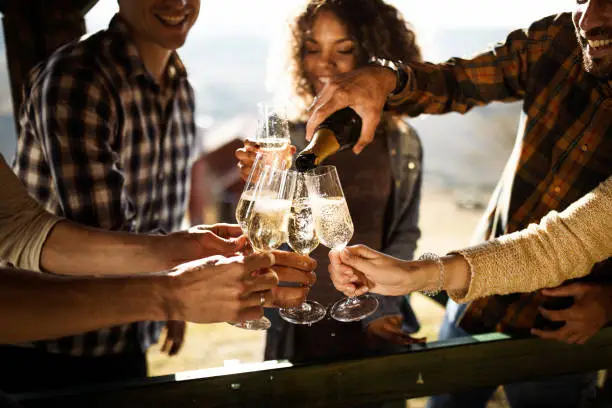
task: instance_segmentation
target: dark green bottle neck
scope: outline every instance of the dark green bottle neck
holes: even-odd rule
[[[359,138],[361,131],[362,121],[358,114],[352,109],[348,107],[335,112],[319,125],[318,129],[328,129],[333,132],[340,145],[340,151],[353,146]]]
[[[295,163],[296,169],[300,172],[305,172],[312,169],[316,168],[316,155],[312,153],[306,153],[304,154],[299,154],[296,158]]]

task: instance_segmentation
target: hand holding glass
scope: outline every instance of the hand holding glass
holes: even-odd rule
[[[289,122],[287,118],[286,108],[282,105],[277,105],[261,102],[257,104],[258,112],[258,123],[255,138],[250,140],[260,146],[260,151],[263,155],[263,160],[264,164],[286,169],[290,167],[290,162],[286,156],[287,149],[290,144]]]
[[[352,221],[335,166],[321,166],[304,173],[315,223],[315,229],[320,242],[330,249],[341,250],[346,246],[352,237],[354,230]],[[360,320],[374,313],[378,307],[378,299],[367,294],[360,297],[346,297],[333,304],[331,311],[331,315],[334,319],[345,322]]]
[[[297,172],[297,178],[295,190],[289,218],[287,244],[297,253],[304,255],[308,255],[318,246],[319,242],[315,229],[311,205],[303,174]],[[326,308],[316,301],[309,300],[294,308],[283,308],[279,309],[280,316],[285,320],[295,324],[312,324],[322,319],[326,313]]]
[[[295,186],[295,172],[277,169],[266,165],[258,176],[252,196],[252,202],[248,204],[245,219],[247,236],[254,250],[258,252],[265,252],[278,248],[287,238],[288,219]],[[234,326],[251,330],[266,330],[272,325],[267,318],[263,318],[233,324]]]

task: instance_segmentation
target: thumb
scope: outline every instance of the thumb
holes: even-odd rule
[[[340,258],[343,263],[365,274],[374,266],[374,261],[382,255],[375,250],[363,245],[358,245],[356,246],[348,247],[340,252]]]
[[[584,292],[584,287],[579,283],[576,283],[568,285],[555,288],[547,289],[543,289],[542,292],[545,296],[560,297],[576,297],[582,295]]]

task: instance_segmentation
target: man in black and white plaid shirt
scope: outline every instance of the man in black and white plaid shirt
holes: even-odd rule
[[[146,0],[119,0],[120,11],[111,21],[108,29],[97,33],[83,41],[66,45],[53,54],[51,58],[34,69],[26,86],[20,121],[20,131],[14,170],[28,188],[30,193],[51,212],[83,224],[113,230],[140,232],[174,231],[180,228],[187,202],[190,172],[196,141],[194,118],[194,96],[184,67],[175,51],[182,45],[199,12],[199,0],[168,1]],[[36,343],[33,348],[15,349],[24,354],[24,364],[34,364],[33,371],[41,364],[63,366],[62,373],[73,371],[73,378],[66,378],[67,385],[75,379],[105,380],[146,375],[146,350],[158,340],[163,322],[140,322],[76,336]],[[180,346],[184,332],[184,322],[173,322],[168,331],[175,348]]]

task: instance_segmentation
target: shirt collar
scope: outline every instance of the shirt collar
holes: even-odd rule
[[[121,60],[129,76],[137,77],[142,76],[151,77],[145,66],[140,56],[131,34],[126,23],[120,18],[119,14],[115,14],[111,20],[107,31],[121,44]],[[175,50],[170,55],[166,69],[165,75],[173,82],[178,79],[186,79],[187,73],[183,63]]]

